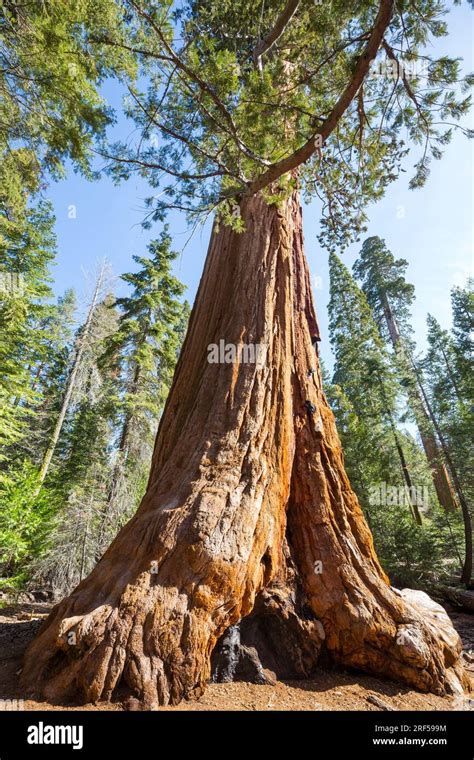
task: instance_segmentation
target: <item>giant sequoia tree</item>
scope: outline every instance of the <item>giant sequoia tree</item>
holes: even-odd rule
[[[316,348],[318,331],[303,248],[299,191],[318,194],[324,199],[322,241],[331,247],[345,242],[364,225],[364,204],[381,196],[387,184],[396,177],[405,150],[400,131],[426,146],[412,184],[420,184],[428,173],[427,156],[449,139],[438,122],[458,118],[468,105],[454,95],[459,65],[445,58],[431,63],[426,80],[408,79],[401,62],[395,76],[374,76],[371,64],[377,58],[402,59],[406,51],[417,60],[430,36],[445,34],[441,3],[425,0],[416,3],[380,0],[322,3],[271,0],[258,8],[247,0],[180,4],[179,9],[158,0],[123,0],[123,23],[85,30],[81,38],[92,56],[95,48],[136,56],[149,89],[130,84],[126,108],[142,131],[138,144],[105,147],[111,169],[119,178],[138,170],[159,190],[150,201],[150,222],[174,206],[188,211],[191,218],[217,211],[204,272],[156,441],[148,487],[138,512],[118,535],[90,575],[51,614],[27,654],[22,678],[54,700],[74,695],[89,701],[109,697],[121,686],[148,704],[173,702],[200,692],[209,676],[211,655],[221,635],[240,621],[241,631],[279,675],[309,675],[322,651],[342,664],[393,677],[422,689],[443,693],[459,689],[465,679],[459,662],[460,640],[444,619],[414,605],[407,594],[392,590],[374,552],[372,539],[346,475],[334,421],[322,391]],[[232,345],[264,344],[264,362],[208,363],[208,346],[222,341]]]

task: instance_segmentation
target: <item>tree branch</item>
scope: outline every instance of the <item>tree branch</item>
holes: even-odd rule
[[[428,131],[429,131],[429,124],[425,115],[410,84],[407,79],[403,65],[400,64],[391,46],[383,39],[383,47],[389,58],[397,64],[398,73],[401,78],[407,94],[414,104],[420,117],[423,121]]]
[[[184,181],[189,181],[204,180],[213,177],[222,176],[226,173],[221,169],[217,169],[211,172],[196,174],[178,171],[176,171],[165,165],[155,161],[151,162],[147,162],[137,158],[126,158],[109,154],[103,151],[98,154],[115,163],[130,164],[132,165],[155,170],[156,169],[171,176],[176,177]]]
[[[214,155],[210,154],[189,138],[157,120],[156,115],[156,111],[152,116],[147,110],[140,100],[129,86],[128,91],[138,106],[149,120],[152,123],[160,130],[184,144],[192,151],[196,151],[215,164],[220,168],[221,174],[231,176],[239,182],[244,183],[245,179],[228,169],[218,158],[218,154]],[[178,173],[174,176],[180,176]]]
[[[252,181],[246,191],[246,195],[253,195],[269,185],[283,175],[293,170],[311,158],[317,148],[316,142],[319,136],[324,142],[332,132],[356,95],[382,42],[386,30],[390,22],[394,6],[394,0],[380,0],[379,10],[373,28],[366,46],[356,65],[352,78],[332,110],[321,126],[307,141],[304,145],[295,151],[289,156],[276,162]]]
[[[253,50],[253,60],[256,67],[261,71],[262,65],[261,60],[264,54],[269,51],[284,32],[296,11],[301,0],[288,0],[287,4],[282,12],[278,17],[273,27],[264,39],[260,40]]]
[[[196,72],[187,65],[182,57],[176,53],[168,42],[162,31],[150,15],[133,0],[127,0],[127,2],[136,12],[140,17],[144,18],[156,34],[174,65],[180,71],[198,86],[200,90],[208,96],[224,119],[227,125],[227,131],[233,138],[238,148],[249,158],[261,164],[265,165],[269,164],[264,159],[257,155],[243,143],[238,134],[238,131],[231,114],[224,103],[210,85]]]

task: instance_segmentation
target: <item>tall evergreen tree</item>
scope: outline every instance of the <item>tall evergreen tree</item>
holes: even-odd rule
[[[427,319],[427,338],[428,348],[423,361],[424,374],[427,378],[430,389],[430,396],[434,403],[436,398],[435,411],[438,417],[447,415],[454,410],[457,404],[463,405],[469,400],[464,385],[465,377],[464,373],[459,372],[455,344],[448,330],[443,329],[437,319],[429,313]]]
[[[435,318],[428,314],[428,349],[423,360],[423,367],[426,380],[426,392],[429,404],[437,421],[439,432],[457,475],[466,502],[462,504],[465,530],[465,549],[467,561],[464,566],[472,566],[472,526],[473,522],[472,507],[474,500],[474,483],[472,474],[474,461],[474,427],[473,412],[469,394],[472,383],[472,357],[469,353],[469,335],[464,345],[468,347],[467,354],[459,350],[459,334],[450,335],[447,330],[443,330]],[[455,307],[459,291],[453,291],[453,307]],[[464,581],[469,584],[468,572],[466,571]],[[454,330],[459,329],[454,319]],[[460,339],[464,343],[465,335]]]
[[[335,355],[335,366],[333,383],[342,388],[345,397],[350,403],[357,417],[365,450],[377,451],[385,473],[390,473],[390,477],[381,479],[393,481],[394,472],[393,461],[398,462],[399,468],[398,474],[402,474],[407,494],[411,494],[414,485],[397,428],[397,386],[395,382],[392,362],[384,347],[364,293],[358,287],[347,269],[335,254],[330,254],[330,296],[329,308],[331,344]],[[421,515],[415,498],[411,504],[415,520],[421,525]]]
[[[470,386],[472,382],[472,356],[459,351],[455,336],[442,329],[438,321],[429,314],[427,319],[428,331],[427,335],[428,349],[422,363],[427,381],[427,393],[430,403],[448,446],[463,485],[463,492],[467,489],[472,491],[473,433],[473,411],[470,402]]]
[[[0,327],[2,338],[0,350],[0,509],[0,572],[8,577],[6,583],[14,585],[25,580],[24,568],[30,557],[42,523],[48,521],[51,506],[46,499],[32,499],[41,452],[44,448],[44,435],[50,424],[56,401],[55,394],[62,391],[60,370],[65,358],[69,318],[73,307],[73,295],[68,294],[56,304],[50,302],[49,265],[54,255],[53,219],[48,206],[40,204],[37,210],[28,212],[28,222],[21,235],[3,239],[0,254],[4,267],[3,292],[0,298]]]
[[[473,405],[474,387],[474,280],[470,277],[465,288],[455,287],[452,292],[452,313],[453,317],[452,342],[454,363],[450,366],[449,378],[456,392],[457,402],[457,419],[451,426],[448,436],[455,461],[465,490],[468,496],[470,507],[470,518],[471,526],[473,520],[474,486],[474,413]]]
[[[470,278],[465,288],[455,287],[452,291],[453,338],[454,348],[454,364],[456,372],[459,396],[463,398],[467,403],[471,403],[474,395],[474,279]]]
[[[39,496],[41,501],[46,493],[52,508],[35,536],[35,551],[29,569],[36,581],[50,585],[57,592],[66,592],[94,566],[99,519],[107,495],[107,485],[111,470],[110,453],[113,436],[115,377],[113,373],[99,368],[99,359],[109,338],[117,330],[118,314],[114,306],[114,297],[110,293],[97,302],[98,295],[104,287],[104,271],[102,267],[94,288],[94,295],[83,323],[77,332],[70,365],[65,380],[65,390],[70,389],[67,406],[63,395],[59,411],[63,418],[43,487]],[[51,443],[49,438],[45,451],[50,451]],[[58,416],[56,414],[54,429],[56,433]],[[75,369],[74,383],[70,376]],[[78,344],[82,349],[79,357]]]
[[[432,470],[434,483],[440,504],[448,510],[456,506],[454,491],[443,456],[425,400],[420,369],[416,367],[412,331],[410,324],[410,308],[414,298],[414,287],[406,282],[405,274],[408,263],[403,259],[396,259],[380,237],[371,237],[364,242],[357,261],[354,265],[354,272],[361,282],[381,332],[385,339],[390,342],[399,360],[399,371],[404,375],[412,412],[416,422],[427,460]]]
[[[5,448],[19,443],[26,431],[27,413],[35,403],[35,389],[31,380],[32,364],[44,349],[46,334],[41,325],[49,309],[48,300],[51,296],[49,267],[55,255],[54,218],[49,205],[41,201],[35,208],[28,209],[24,224],[18,225],[0,214],[0,443],[0,461],[5,458]]]
[[[171,267],[178,254],[170,249],[171,239],[165,227],[159,239],[152,241],[148,248],[150,257],[134,256],[134,260],[140,267],[137,272],[126,274],[121,277],[131,287],[131,294],[118,299],[116,305],[121,311],[118,329],[108,340],[100,365],[109,368],[116,378],[116,459],[110,482],[107,502],[104,507],[97,553],[102,551],[124,521],[133,513],[144,492],[157,426],[170,385],[179,350],[183,339],[189,314],[188,304],[180,300],[185,288],[172,274]]]
[[[351,480],[368,519],[379,555],[395,583],[416,585],[442,578],[460,566],[457,522],[439,513],[431,496],[430,477],[418,446],[408,433],[399,427],[399,398],[403,389],[396,364],[384,345],[365,295],[358,287],[347,269],[335,255],[330,256],[330,338],[336,358],[332,383],[326,373],[324,388],[335,415],[345,454],[345,461]],[[419,509],[422,505],[426,518],[420,528]],[[418,514],[418,520],[413,521],[409,513],[410,507]]]
[[[408,318],[410,305],[414,297],[414,288],[403,279],[407,264],[404,259],[396,260],[380,238],[374,237],[366,240],[362,248],[359,259],[354,266],[354,271],[362,282],[370,304],[378,318],[381,327],[385,327],[399,362],[400,369],[404,376],[409,399],[427,458],[432,470],[434,483],[439,501],[446,509],[455,506],[454,495],[455,490],[463,515],[465,539],[465,558],[461,576],[462,583],[469,583],[472,573],[472,524],[469,507],[458,470],[439,422],[435,414],[427,394],[421,367],[415,358],[414,349]]]
[[[13,464],[27,457],[30,461],[38,466],[47,441],[58,413],[58,405],[63,394],[68,371],[74,326],[74,318],[76,307],[76,295],[72,289],[68,289],[57,301],[46,305],[27,329],[33,332],[37,339],[28,352],[23,354],[23,362],[29,376],[28,384],[23,395],[17,395],[12,403],[26,415],[28,433],[14,448],[7,451],[8,461]]]
[[[72,353],[72,358],[58,413],[40,464],[38,475],[38,483],[34,494],[37,496],[46,477],[71,403],[80,381],[80,373],[84,373],[84,367],[88,368],[87,354],[94,353],[94,348],[97,338],[95,334],[97,327],[97,316],[107,283],[107,264],[103,262],[97,274],[92,295],[89,303],[85,320],[77,332]],[[89,369],[85,369],[86,375]]]

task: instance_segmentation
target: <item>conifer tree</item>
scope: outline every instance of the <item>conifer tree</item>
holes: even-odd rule
[[[430,493],[430,477],[418,446],[408,433],[399,427],[398,400],[403,390],[393,358],[385,348],[364,294],[358,287],[347,269],[335,255],[330,256],[330,338],[336,358],[332,383],[326,372],[324,387],[335,416],[344,450],[346,467],[370,525],[378,553],[395,583],[419,585],[423,581],[432,582],[445,577],[462,565],[458,549],[457,525],[439,513]],[[421,528],[416,516],[422,506],[425,517]],[[415,506],[415,523],[409,512]]]
[[[410,305],[414,297],[414,288],[403,279],[408,262],[402,259],[396,260],[379,237],[367,239],[362,248],[359,259],[354,266],[354,270],[363,283],[371,305],[382,329],[386,330],[399,361],[399,367],[404,376],[406,388],[428,462],[432,470],[434,483],[439,501],[446,509],[455,505],[453,491],[455,491],[463,514],[465,541],[465,558],[461,576],[462,583],[469,583],[472,573],[472,522],[467,498],[462,485],[462,480],[439,421],[436,416],[427,394],[421,368],[414,355],[415,348],[408,319]]]
[[[86,318],[77,333],[75,338],[71,361],[58,413],[46,447],[44,451],[38,473],[38,482],[34,495],[37,496],[46,477],[72,400],[80,381],[81,375],[88,366],[90,359],[88,361],[88,354],[94,353],[97,338],[95,334],[97,327],[97,317],[107,282],[107,266],[104,261],[100,267],[96,277],[94,288],[88,307]],[[88,368],[84,372],[88,375]]]
[[[44,485],[39,495],[40,500],[48,497],[51,507],[49,513],[35,536],[34,555],[31,560],[29,570],[36,582],[49,585],[56,592],[66,592],[91,570],[95,562],[95,550],[99,525],[99,517],[106,499],[107,485],[111,470],[110,453],[113,437],[115,377],[111,371],[99,368],[99,360],[107,341],[117,328],[118,314],[114,306],[115,298],[110,292],[91,308],[105,286],[105,271],[102,266],[94,290],[94,294],[83,324],[77,331],[72,358],[65,380],[65,389],[70,389],[69,400],[65,408],[65,395],[61,400],[59,413],[63,412],[63,419],[51,459]],[[71,373],[75,369],[75,379],[71,385]],[[53,429],[56,430],[58,415]],[[79,356],[78,345],[82,349]],[[51,445],[49,440],[46,452]]]
[[[185,288],[172,273],[171,267],[178,254],[170,249],[171,239],[165,227],[160,237],[149,244],[149,257],[133,256],[140,269],[136,272],[122,275],[122,279],[132,288],[130,295],[118,298],[115,305],[120,311],[118,330],[109,337],[100,364],[115,376],[116,438],[115,461],[108,489],[108,496],[103,511],[98,539],[97,553],[101,552],[126,519],[133,513],[144,490],[158,423],[169,388],[180,347],[184,338],[189,312],[188,304],[180,300]]]
[[[384,470],[393,476],[394,468],[390,464],[392,460],[398,461],[409,502],[416,522],[421,525],[421,515],[416,499],[410,500],[414,485],[410,474],[397,425],[397,387],[393,379],[393,366],[390,358],[384,347],[364,294],[358,287],[347,269],[335,254],[330,254],[330,290],[331,296],[329,306],[331,344],[335,355],[335,366],[333,383],[340,386],[352,406],[362,428],[362,437],[366,442],[365,447],[377,451],[381,461],[386,460]]]
[[[432,316],[428,314],[428,349],[423,360],[423,368],[426,381],[426,391],[428,402],[437,421],[438,430],[458,478],[464,499],[461,503],[463,510],[466,561],[463,576],[464,582],[469,583],[469,566],[472,566],[472,506],[474,498],[474,484],[472,475],[474,459],[474,428],[472,408],[469,395],[472,384],[472,355],[469,344],[471,340],[469,333],[462,336],[461,341],[467,349],[467,353],[459,349],[459,329],[454,316],[459,290],[454,290],[453,295],[453,335],[442,329],[438,321]]]
[[[430,396],[434,402],[436,398],[436,410],[437,416],[449,414],[459,403],[462,407],[468,400],[464,385],[465,379],[464,373],[459,372],[458,358],[453,338],[449,331],[442,328],[438,320],[433,315],[427,314],[427,339],[428,347],[423,362],[424,373],[431,391]]]
[[[361,283],[382,335],[392,346],[399,360],[399,371],[404,375],[412,412],[417,425],[427,460],[431,467],[433,475],[433,480],[440,504],[449,510],[456,506],[454,490],[434,428],[434,420],[430,419],[430,414],[423,396],[421,370],[417,368],[414,356],[414,347],[410,322],[410,307],[414,299],[414,287],[406,281],[405,274],[408,263],[403,259],[396,259],[380,237],[370,237],[364,243],[359,256],[354,266],[354,271]]]
[[[58,407],[64,392],[72,346],[76,305],[76,296],[74,290],[69,289],[53,303],[45,304],[43,309],[31,323],[28,330],[34,333],[37,339],[29,352],[23,353],[23,361],[29,376],[28,384],[23,395],[16,396],[13,403],[15,407],[20,407],[27,421],[27,434],[17,446],[8,450],[7,455],[10,463],[14,463],[26,457],[38,466],[58,413]]]
[[[456,372],[458,393],[460,397],[468,403],[472,402],[474,395],[474,373],[473,369],[474,361],[474,280],[470,277],[465,288],[455,287],[452,291],[451,298],[452,302],[454,357],[454,368]]]
[[[72,296],[67,294],[57,305],[51,303],[49,267],[55,254],[55,240],[52,230],[54,219],[47,204],[39,203],[37,207],[29,209],[22,224],[3,224],[0,248],[2,291],[0,298],[0,330],[2,338],[0,349],[0,504],[0,542],[1,546],[0,567],[9,584],[21,583],[25,578],[24,568],[28,561],[39,529],[50,513],[50,506],[45,499],[33,501],[37,469],[44,444],[44,431],[50,423],[55,393],[62,390],[59,372],[59,360],[66,348],[67,324],[73,305]]]
[[[48,300],[51,296],[49,268],[55,255],[54,219],[50,205],[41,201],[36,207],[28,209],[24,223],[20,225],[10,221],[6,213],[0,213],[0,449],[0,461],[6,457],[5,448],[19,443],[25,433],[28,416],[26,406],[29,410],[35,404],[35,389],[31,381],[32,362],[43,350],[46,335],[40,324],[49,310]]]

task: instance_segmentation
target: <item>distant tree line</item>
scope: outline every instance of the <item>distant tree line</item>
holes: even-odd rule
[[[128,286],[128,295],[118,298],[114,297],[106,264],[99,267],[84,316],[77,325],[78,309],[73,289],[53,301],[48,267],[54,256],[53,218],[50,209],[42,204],[27,221],[22,235],[1,247],[0,270],[19,272],[21,287],[4,288],[0,299],[0,503],[1,582],[8,588],[20,587],[28,580],[61,593],[71,588],[87,574],[123,524],[136,509],[146,486],[154,439],[188,320],[189,306],[182,298],[185,288],[171,272],[176,253],[171,250],[171,240],[166,230],[148,246],[148,256],[134,256],[137,270],[121,277]]]

